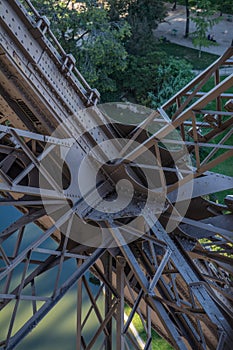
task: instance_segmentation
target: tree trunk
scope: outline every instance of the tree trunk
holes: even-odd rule
[[[199,48],[198,57],[201,58],[202,48],[200,45]]]
[[[185,1],[186,11],[186,20],[185,35],[183,35],[187,38],[189,35],[190,19],[190,15],[189,4],[189,0],[187,0]]]
[[[172,8],[172,11],[176,10],[177,4],[177,0],[175,0]]]

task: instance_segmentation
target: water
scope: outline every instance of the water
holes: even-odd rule
[[[18,350],[25,350],[29,349],[38,350],[74,350],[76,347],[76,327],[77,283],[70,290],[62,299],[37,326],[16,348]],[[11,223],[21,216],[20,212],[13,207],[0,207],[0,232]],[[32,309],[32,304],[27,301],[21,301],[19,307],[19,315],[16,319],[14,328],[14,332],[21,327],[31,313]],[[15,301],[11,301],[8,305],[0,314],[0,339],[3,340],[9,321],[9,317],[13,310]],[[52,288],[56,275],[53,271],[47,273],[46,278],[44,275],[42,283],[38,284],[41,289],[36,292],[48,296],[47,292]],[[22,243],[21,250],[37,237],[41,235],[40,229],[33,224],[29,224],[25,232],[25,239]],[[87,339],[95,333],[98,325],[98,321],[96,316],[93,311],[85,329],[85,334]],[[64,281],[66,276],[70,274],[76,267],[72,261],[67,261],[64,266],[64,270],[61,277]],[[90,302],[83,288],[83,299],[82,301],[83,311],[82,318],[86,314],[90,306]],[[8,243],[3,245],[7,254],[12,253],[14,239],[14,235],[5,241]],[[16,286],[23,267],[23,266],[15,270],[13,277],[13,283],[10,289],[11,290]],[[100,296],[99,306],[102,311],[104,310],[103,296]],[[91,284],[92,293],[96,294],[98,290],[98,286]],[[102,336],[96,344],[96,349],[100,348]],[[55,247],[55,242],[51,239],[50,248]],[[1,293],[3,285],[0,284]],[[89,273],[85,276],[89,279]],[[24,294],[28,294],[25,289]]]

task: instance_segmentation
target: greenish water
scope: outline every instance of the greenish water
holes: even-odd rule
[[[70,290],[62,299],[37,326],[15,349],[20,350],[74,350],[76,347],[76,329],[77,325],[76,320],[77,314],[76,310],[77,306],[77,283]],[[0,232],[11,223],[20,217],[20,213],[13,207],[0,207]],[[13,332],[17,331],[31,315],[32,309],[32,304],[27,301],[20,301],[18,313],[19,316],[16,318]],[[57,274],[52,271],[43,276],[43,281],[39,282],[37,291],[39,295],[50,296],[49,292],[52,288]],[[15,302],[11,301],[0,314],[0,339],[5,338],[9,322],[10,316],[13,310]],[[32,241],[41,234],[39,228],[33,224],[29,224],[25,233],[25,239],[22,245],[21,250],[27,246]],[[87,343],[90,338],[96,331],[99,324],[96,316],[93,311],[90,318],[85,328],[84,333]],[[82,305],[82,316],[84,318],[90,306],[88,297],[83,288]],[[62,276],[62,280],[73,271],[76,267],[72,261],[67,261],[64,266],[64,270]],[[10,289],[11,290],[17,285],[23,267],[15,269],[13,276],[13,282]],[[4,246],[6,252],[11,254],[14,241],[14,234]],[[103,340],[101,335],[96,343],[96,350],[100,347]],[[100,309],[103,313],[103,297],[100,295],[99,304]],[[96,294],[98,290],[98,286],[91,284],[92,293]],[[53,239],[49,242],[50,248],[55,246]],[[3,285],[0,284],[0,294],[2,291]],[[26,289],[23,294],[28,294]],[[37,258],[35,253],[34,258]],[[87,274],[87,279],[90,277]],[[39,307],[39,303],[36,305]]]
[[[27,337],[23,339],[15,349],[18,350],[74,350],[76,347],[76,335],[77,325],[76,321],[77,315],[77,284],[75,284],[61,300],[48,314]],[[37,294],[41,296],[50,296],[56,277],[56,269],[52,269],[42,275],[40,282],[36,286]],[[18,311],[13,330],[14,334],[32,315],[32,304],[28,301],[20,301]],[[0,207],[0,232],[11,223],[22,215],[13,207]],[[11,301],[3,310],[0,314],[0,341],[6,338],[10,317],[16,301]],[[40,229],[35,224],[29,224],[25,231],[20,250],[21,252],[31,242],[41,235]],[[98,329],[99,322],[93,310],[83,331],[83,335],[87,344]],[[156,350],[168,350],[172,349],[166,341],[161,338],[154,332],[152,348]],[[64,281],[77,267],[75,263],[71,260],[65,262],[60,281]],[[84,319],[91,305],[89,298],[83,287],[82,300],[82,319]],[[13,280],[9,289],[12,290],[19,284],[23,266],[14,269]],[[6,240],[7,244],[4,244],[4,248],[7,254],[11,255],[14,244],[15,236],[14,235]],[[104,317],[104,299],[102,293],[98,299],[99,310]],[[137,318],[135,318],[134,325],[144,340],[145,340],[143,329],[139,323]],[[103,334],[101,334],[98,339],[93,349],[101,349],[101,345],[103,341]],[[95,296],[98,292],[99,286],[90,282],[90,288]],[[56,244],[52,239],[46,241],[46,248],[55,248]],[[30,294],[32,290],[25,288],[23,294]],[[37,252],[33,255],[33,259],[41,258]],[[115,321],[113,321],[113,340],[115,329]],[[4,291],[0,281],[0,294]],[[42,305],[42,301],[36,304],[38,308]],[[90,274],[88,273],[86,277],[89,281]],[[130,349],[133,346],[127,341]],[[28,270],[29,275],[33,268]]]

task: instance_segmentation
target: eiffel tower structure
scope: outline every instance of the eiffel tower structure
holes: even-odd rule
[[[76,68],[73,56],[65,52],[51,31],[47,18],[40,15],[28,0],[0,0],[0,19],[1,25],[0,42],[1,88],[0,107],[0,205],[6,208],[16,207],[18,214],[4,227],[4,217],[0,217],[3,228],[0,234],[0,295],[1,349],[14,349],[48,314],[70,289],[77,284],[77,322],[76,349],[151,349],[154,330],[176,349],[184,350],[191,349],[230,349],[233,343],[232,320],[232,288],[233,198],[231,190],[233,186],[232,167],[233,145],[233,75],[225,74],[223,78],[220,71],[233,64],[233,47],[229,48],[222,56],[156,111],[140,106],[124,103],[99,105],[99,92],[91,88]],[[144,331],[143,343],[132,330],[135,314],[139,315]],[[85,328],[92,311],[98,320],[94,332],[86,337]],[[87,275],[88,270],[100,281],[98,293],[94,295]],[[82,312],[82,294],[85,290],[90,307],[84,316]],[[207,92],[205,86],[211,80],[215,86]],[[220,193],[225,202],[215,201],[216,193]],[[43,287],[48,279],[52,280],[45,292]],[[102,307],[98,302],[100,295],[105,299]],[[125,305],[129,306],[129,314],[125,316]],[[64,269],[68,261],[73,268]],[[229,169],[229,174],[222,174],[223,169]]]

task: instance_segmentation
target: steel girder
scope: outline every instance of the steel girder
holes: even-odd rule
[[[154,329],[176,349],[229,349],[232,343],[232,229],[233,217],[232,195],[227,195],[225,205],[210,201],[205,196],[233,188],[233,177],[212,172],[219,166],[233,157],[232,128],[233,120],[232,95],[233,75],[220,80],[220,68],[232,64],[233,47],[229,48],[216,62],[156,111],[142,111],[140,107],[128,106],[142,121],[136,125],[109,122],[105,109],[96,106],[99,95],[97,91],[90,88],[75,67],[73,58],[65,53],[50,30],[48,21],[37,12],[28,1],[23,1],[25,7],[15,0],[10,3],[1,0],[1,73],[0,178],[1,206],[16,206],[21,215],[1,230],[1,268],[0,272],[1,284],[0,305],[4,332],[1,342],[2,349],[13,349],[48,313],[74,284],[78,282],[77,323],[77,349],[93,349],[100,348],[121,350],[130,348],[150,350]],[[94,170],[100,160],[104,164],[99,181],[87,195],[89,202],[85,202],[73,179],[83,159],[99,144],[109,140],[116,140],[96,152],[88,171]],[[100,214],[98,210],[98,193],[114,203],[116,183],[125,177],[135,186],[135,200],[125,209],[110,215],[108,211]],[[149,169],[153,177],[158,177],[158,186],[166,192],[165,199],[152,193],[152,205],[143,211],[145,203],[145,180],[139,170]],[[90,221],[106,231],[108,240],[103,247],[85,243],[78,237],[92,229],[85,226]],[[85,335],[85,327],[93,310],[98,320],[98,325],[93,336]],[[146,339],[139,339],[132,326],[136,312],[140,316]],[[98,293],[93,293],[86,276],[89,270],[101,281]],[[85,317],[81,317],[83,290],[89,295],[90,307]],[[43,294],[41,286],[48,275],[54,278],[52,286]],[[64,154],[70,154],[62,171],[61,184],[54,175],[64,161]],[[216,84],[211,91],[204,93],[202,88],[212,76]],[[143,163],[143,156],[148,148],[157,161]],[[120,161],[109,164],[109,149],[120,156]],[[28,312],[23,325],[17,326],[23,305]],[[182,216],[182,207],[190,199],[187,212]],[[124,314],[125,302],[131,307],[129,315]],[[194,164],[186,164],[187,151]],[[133,217],[137,218],[135,225],[127,225]],[[67,274],[65,267],[68,262],[72,267]],[[182,136],[174,138],[174,129]],[[99,297],[104,298],[104,308],[99,301]],[[164,205],[157,218],[158,207]],[[125,104],[117,104],[121,111]],[[193,188],[190,196],[189,187],[191,183]],[[32,234],[28,241],[29,229]],[[40,227],[40,232],[32,223]]]

